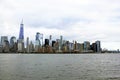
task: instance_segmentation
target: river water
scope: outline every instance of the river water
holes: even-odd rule
[[[120,54],[0,54],[0,80],[120,80]]]

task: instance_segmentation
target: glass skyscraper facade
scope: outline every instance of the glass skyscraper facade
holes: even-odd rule
[[[13,47],[14,45],[17,41],[15,36],[12,36],[10,40],[10,47]]]
[[[18,43],[17,41],[18,45],[18,52],[24,52],[24,27],[23,20],[20,25],[20,29]]]
[[[19,35],[19,39],[24,40],[24,27],[23,20],[20,25],[20,30]]]

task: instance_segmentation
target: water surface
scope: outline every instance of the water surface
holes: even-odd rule
[[[0,54],[0,80],[120,80],[120,54]]]

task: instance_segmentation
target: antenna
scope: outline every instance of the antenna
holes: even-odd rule
[[[23,20],[22,18],[21,24],[23,24]]]

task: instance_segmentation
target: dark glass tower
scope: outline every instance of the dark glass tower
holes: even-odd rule
[[[24,40],[24,28],[23,19],[20,25],[20,30],[19,35],[19,39]]]

